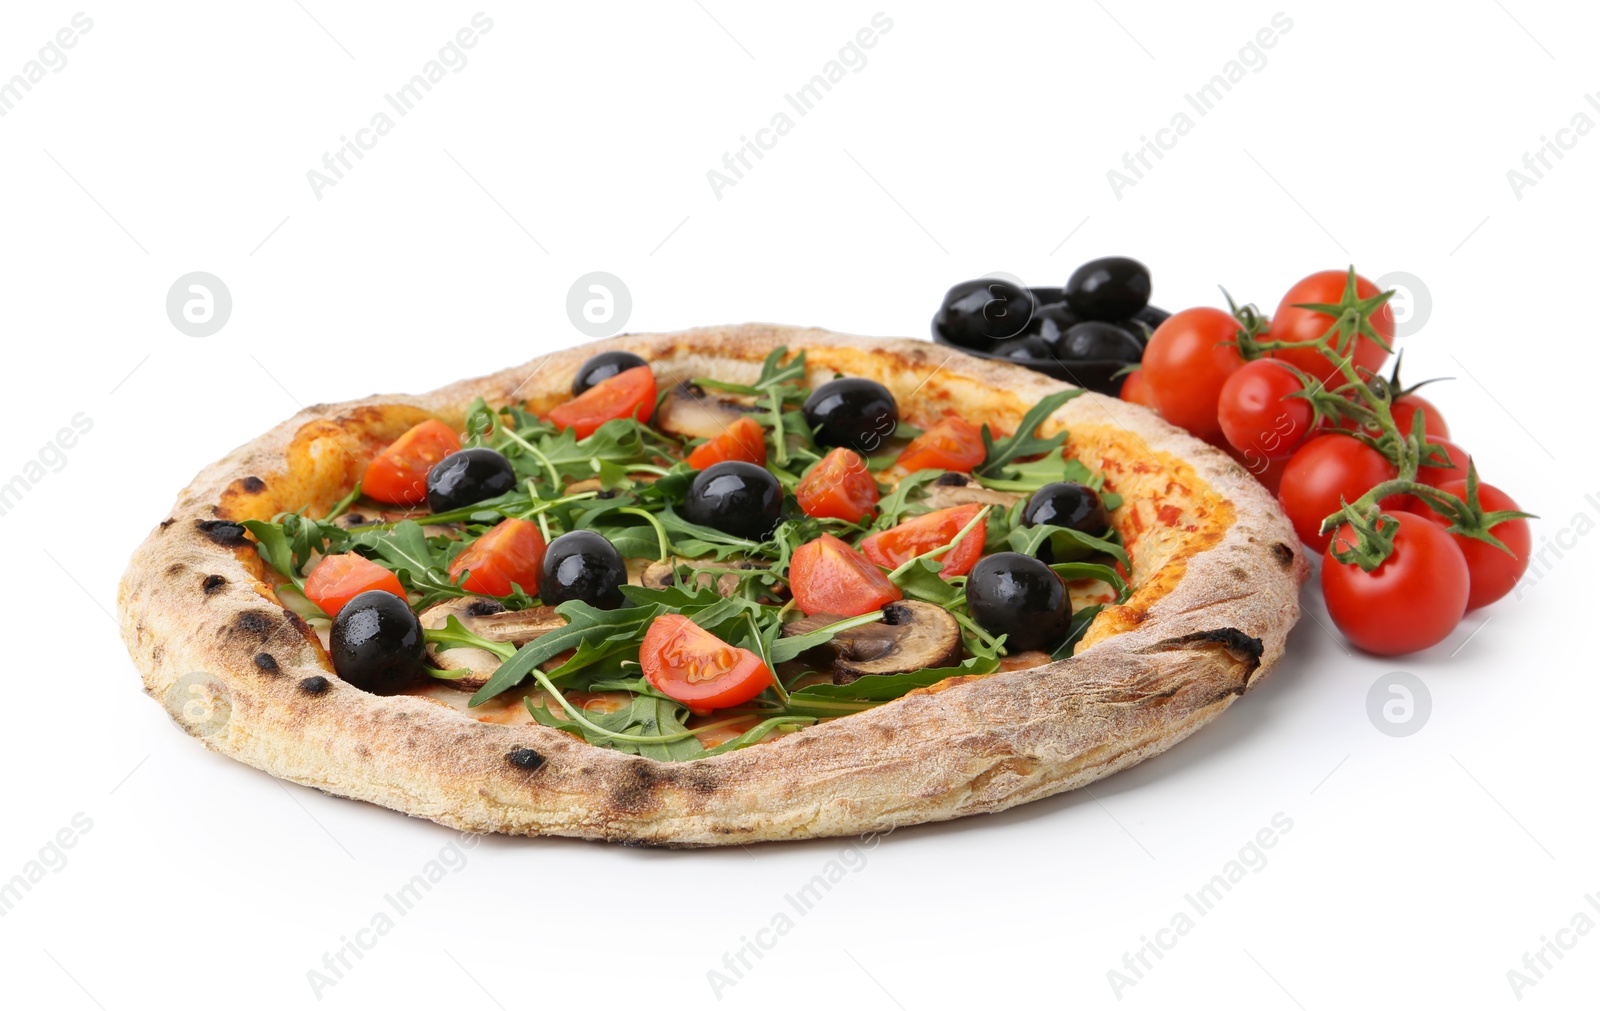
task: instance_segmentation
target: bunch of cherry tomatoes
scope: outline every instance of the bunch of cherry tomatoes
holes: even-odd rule
[[[1528,518],[1501,489],[1479,482],[1471,456],[1449,439],[1450,429],[1437,406],[1400,383],[1398,358],[1389,377],[1380,373],[1393,352],[1394,320],[1390,296],[1351,269],[1312,273],[1290,288],[1269,320],[1252,306],[1184,309],[1163,322],[1151,336],[1140,370],[1127,376],[1120,394],[1232,454],[1277,495],[1303,544],[1323,555],[1321,584],[1330,614],[1345,636],[1365,651],[1389,656],[1425,649],[1447,638],[1468,610],[1497,601],[1513,588],[1527,568],[1531,543]]]

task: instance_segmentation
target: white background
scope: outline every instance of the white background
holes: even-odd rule
[[[940,1007],[1018,998],[1076,1007],[1501,1007],[1519,1003],[1506,972],[1572,921],[1596,892],[1594,582],[1600,495],[1592,439],[1597,135],[1584,136],[1519,200],[1506,173],[1587,106],[1596,12],[1528,0],[1453,5],[1052,3],[882,7],[894,24],[854,71],[719,201],[705,177],[881,9],[852,2],[745,6],[726,0],[487,7],[494,29],[320,201],[305,177],[480,10],[478,6],[275,1],[246,7],[202,3],[86,8],[94,28],[0,122],[0,324],[8,360],[0,480],[22,470],[78,411],[94,428],[1,521],[10,661],[1,746],[0,880],[20,871],[80,811],[93,826],[0,922],[0,979],[10,1007],[293,1007],[320,1003],[306,975],[456,836],[443,828],[280,782],[200,748],[145,697],[110,616],[125,559],[195,471],[309,403],[433,387],[578,342],[565,294],[579,274],[606,269],[632,289],[632,331],[757,319],[919,337],[947,285],[995,269],[1056,285],[1083,259],[1124,252],[1152,266],[1158,305],[1218,304],[1218,283],[1269,310],[1302,273],[1354,263],[1368,276],[1409,271],[1431,291],[1432,316],[1404,341],[1409,374],[1459,377],[1431,392],[1485,475],[1542,516],[1534,536],[1571,549],[1432,652],[1387,662],[1345,652],[1312,586],[1288,656],[1267,682],[1188,743],[1092,788],[991,817],[894,832],[739,980],[716,996],[707,975],[847,845],[835,840],[714,852],[658,852],[564,841],[487,838],[319,1000],[325,1006]],[[1108,976],[1281,811],[1293,824],[1247,878],[1119,998]],[[218,274],[235,300],[228,325],[202,340],[178,333],[163,312],[167,287],[193,269]],[[1600,936],[1561,935],[1577,944],[1520,998],[1527,1007],[1576,1007],[1600,987]],[[79,8],[50,2],[9,5],[0,19],[0,80],[19,71]],[[1366,714],[1368,688],[1395,669],[1424,679],[1433,715],[1413,737],[1380,734]],[[1282,9],[1294,25],[1207,117],[1183,102]],[[1119,200],[1105,173],[1181,110],[1195,127]]]

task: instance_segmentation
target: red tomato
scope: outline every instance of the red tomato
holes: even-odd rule
[[[1288,462],[1288,458],[1276,459],[1268,459],[1257,453],[1244,453],[1229,445],[1220,447],[1243,467],[1264,487],[1275,496],[1279,493],[1283,474]]]
[[[1457,480],[1464,480],[1470,458],[1469,454],[1455,443],[1442,439],[1430,439],[1428,444],[1442,447],[1455,467],[1429,466],[1425,464],[1418,468],[1417,481],[1435,487]]]
[[[454,579],[464,570],[471,570],[462,586],[470,592],[493,596],[506,596],[513,592],[513,582],[528,594],[536,596],[546,545],[538,525],[532,521],[508,518],[490,529],[456,556],[449,566],[449,575]]]
[[[641,421],[648,420],[654,409],[657,391],[655,376],[648,366],[638,366],[619,373],[595,385],[577,397],[558,406],[549,412],[546,418],[560,430],[572,429],[580,440],[589,436],[606,422],[621,418],[634,417]]]
[[[1451,535],[1464,557],[1470,574],[1470,589],[1467,607],[1473,609],[1498,601],[1513,589],[1528,567],[1531,551],[1531,533],[1527,519],[1513,519],[1498,523],[1489,531],[1514,553],[1510,555],[1494,546],[1473,538]],[[1479,501],[1484,513],[1506,510],[1521,511],[1519,506],[1504,492],[1491,485],[1480,483],[1478,487]],[[1466,482],[1463,478],[1438,485],[1439,490],[1466,501]],[[1446,518],[1429,509],[1423,516],[1442,528],[1450,524]]]
[[[1203,438],[1220,435],[1218,400],[1225,381],[1244,364],[1236,347],[1229,343],[1237,338],[1238,322],[1228,313],[1208,306],[1179,311],[1160,324],[1152,335],[1144,353],[1142,369],[1148,390],[1163,418]]]
[[[1336,304],[1341,302],[1347,283],[1347,270],[1329,270],[1311,274],[1298,282],[1285,294],[1272,318],[1265,340],[1301,343],[1315,342],[1335,324],[1334,317],[1312,310],[1296,308],[1298,304]],[[1286,361],[1314,377],[1338,387],[1338,368],[1313,347],[1274,350],[1271,357]],[[1353,364],[1375,374],[1388,357],[1389,351],[1364,336],[1354,342]],[[1370,316],[1371,328],[1393,347],[1394,319],[1390,306],[1386,303]],[[1370,281],[1357,275],[1356,297],[1365,299],[1379,293],[1379,289]]]
[[[824,613],[847,617],[865,614],[902,597],[901,592],[874,563],[840,539],[829,534],[825,534],[795,549],[790,562],[789,579],[794,602],[806,615]]]
[[[765,467],[767,460],[767,448],[763,429],[753,418],[741,417],[720,434],[694,449],[687,458],[688,465],[697,470],[703,470],[716,463],[730,461],[742,461]]]
[[[1431,402],[1416,394],[1405,394],[1391,403],[1391,413],[1401,434],[1409,435],[1412,430],[1414,416],[1419,414],[1423,415],[1426,435],[1435,441],[1448,439],[1450,433],[1449,428],[1441,412]]]
[[[313,570],[305,582],[305,595],[329,616],[335,616],[352,597],[369,590],[385,590],[404,600],[406,596],[402,585],[394,572],[357,554],[350,553],[326,556]]]
[[[873,511],[879,498],[877,484],[861,457],[849,449],[841,447],[832,450],[805,474],[796,489],[796,500],[805,515],[821,518],[835,518],[854,523],[859,521]]]
[[[393,504],[414,505],[426,501],[426,480],[429,470],[446,456],[461,449],[461,443],[455,432],[439,420],[431,419],[412,427],[383,450],[368,466],[362,479],[362,490],[365,495],[378,501]]]
[[[1331,535],[1318,532],[1322,520],[1340,508],[1340,501],[1354,502],[1377,484],[1397,477],[1396,468],[1380,453],[1351,436],[1340,434],[1328,434],[1315,437],[1301,447],[1290,457],[1282,477],[1279,498],[1301,540],[1319,552],[1326,551]],[[1383,506],[1398,508],[1411,498],[1403,495],[1386,498]]]
[[[972,521],[982,507],[976,503],[933,511],[903,522],[892,528],[869,535],[860,543],[860,551],[871,561],[884,568],[893,569],[917,556],[950,543],[966,524]],[[943,555],[940,576],[946,579],[967,574],[982,555],[987,531],[987,521],[980,521],[956,546]]]
[[[1129,374],[1124,378],[1120,393],[1120,399],[1129,402],[1155,409],[1157,405],[1150,391],[1142,368]]]
[[[1468,602],[1469,569],[1463,555],[1450,536],[1417,514],[1395,510],[1389,514],[1400,523],[1392,554],[1372,573],[1363,572],[1357,565],[1338,563],[1330,553],[1323,560],[1321,584],[1328,610],[1336,625],[1359,648],[1378,655],[1397,655],[1425,649],[1444,640],[1461,620]],[[1344,546],[1351,530],[1342,525],[1336,533]]]
[[[1246,363],[1229,377],[1222,388],[1218,405],[1218,422],[1229,443],[1239,451],[1271,459],[1286,458],[1309,436],[1315,421],[1315,412],[1307,399],[1289,396],[1303,390],[1303,384],[1293,373],[1275,361],[1261,359]]]
[[[952,416],[942,420],[912,440],[899,457],[896,463],[909,472],[926,469],[968,472],[983,462],[986,455],[980,429],[964,419]]]
[[[684,615],[668,613],[655,618],[646,632],[640,651],[640,662],[645,679],[661,692],[703,714],[715,709],[736,706],[749,701],[773,683],[773,675],[757,654],[750,650],[732,646],[700,627]]]

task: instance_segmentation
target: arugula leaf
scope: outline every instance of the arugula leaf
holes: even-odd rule
[[[1065,429],[1048,438],[1038,438],[1036,432],[1040,425],[1065,403],[1086,391],[1074,388],[1060,391],[1045,397],[1025,414],[1015,433],[998,443],[994,441],[987,424],[983,425],[982,436],[986,449],[985,461],[975,472],[976,476],[994,479],[1007,479],[1007,466],[1020,458],[1052,453],[1059,455],[1067,436]]]
[[[1032,527],[1018,527],[1011,530],[1007,539],[1010,550],[1032,556],[1036,555],[1042,543],[1049,541],[1055,558],[1070,561],[1097,553],[1109,554],[1128,567],[1131,563],[1123,547],[1115,541],[1090,535],[1073,529],[1046,524],[1039,524]]]
[[[526,702],[527,709],[535,721],[545,726],[573,733],[590,743],[662,761],[679,761],[701,757],[707,751],[683,723],[690,711],[682,704],[658,695],[641,693],[633,696],[628,705],[612,713],[585,711],[583,717],[600,731],[552,712],[547,705],[535,705],[530,697]],[[611,735],[627,735],[631,737],[660,737],[664,740],[647,742],[619,738]]]
[[[904,595],[948,608],[953,607],[963,599],[964,591],[940,575],[944,559],[925,558],[917,560],[895,573],[892,578]]]
[[[280,524],[256,520],[245,520],[241,523],[256,539],[258,552],[264,560],[294,585],[297,590],[304,591],[304,580],[299,573],[299,568],[284,529]]]
[[[722,744],[704,751],[704,757],[727,753],[761,742],[775,730],[786,725],[798,727],[816,722],[816,717],[787,715],[768,718],[744,733]]]
[[[599,609],[576,599],[557,604],[554,610],[568,620],[568,624],[530,641],[498,668],[488,681],[469,701],[469,707],[477,706],[522,683],[535,667],[568,650],[580,650],[588,643],[595,643],[590,649],[587,662],[591,663],[637,644],[651,621],[666,609],[656,604],[610,610]],[[577,669],[571,665],[578,658],[576,654],[559,669],[566,675]]]
[[[866,675],[846,685],[821,684],[808,686],[790,692],[790,711],[826,716],[857,711],[900,698],[914,689],[928,687],[953,676],[990,674],[997,668],[999,661],[993,657],[974,656],[954,666],[922,669],[914,672],[886,675]]]

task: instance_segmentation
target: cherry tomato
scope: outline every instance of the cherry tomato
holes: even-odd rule
[[[1238,450],[1271,459],[1287,458],[1309,436],[1315,421],[1315,411],[1307,400],[1289,395],[1303,391],[1302,383],[1291,371],[1275,361],[1260,359],[1245,364],[1228,377],[1221,391],[1218,404],[1218,422],[1227,441]]]
[[[941,469],[949,471],[969,472],[984,461],[986,454],[980,429],[962,418],[951,416],[940,421],[912,440],[899,457],[896,463],[909,472],[925,469]]]
[[[1258,482],[1275,496],[1279,494],[1283,474],[1287,466],[1289,458],[1269,459],[1256,452],[1241,452],[1230,444],[1220,447],[1249,472]]]
[[[657,390],[654,374],[648,366],[638,366],[619,373],[597,384],[575,398],[560,405],[550,411],[547,417],[559,430],[572,429],[580,440],[589,436],[606,422],[621,418],[634,417],[641,421],[648,420],[654,409]]]
[[[860,551],[871,561],[884,568],[893,569],[915,557],[952,542],[955,537],[982,509],[977,503],[933,511],[903,522],[889,529],[869,535],[860,543]],[[987,532],[987,520],[978,522],[958,544],[943,555],[940,576],[946,579],[968,573],[982,555]]]
[[[646,632],[640,650],[640,662],[644,677],[655,688],[702,715],[714,709],[740,705],[750,700],[773,683],[773,675],[757,654],[750,650],[732,646],[683,615],[668,613],[655,618]]]
[[[1303,445],[1290,457],[1282,476],[1279,498],[1301,541],[1320,552],[1326,550],[1332,535],[1318,533],[1322,520],[1339,509],[1341,500],[1353,503],[1376,485],[1397,476],[1396,468],[1380,453],[1351,436],[1332,433],[1318,436]],[[1402,495],[1384,499],[1385,508],[1402,506],[1411,496]]]
[[[1435,487],[1457,480],[1465,480],[1470,455],[1455,443],[1442,439],[1430,439],[1428,444],[1441,447],[1455,467],[1429,466],[1425,464],[1418,467],[1417,481]]]
[[[329,616],[334,617],[352,597],[369,590],[385,590],[404,601],[405,595],[402,585],[394,572],[372,561],[354,553],[327,555],[313,570],[305,582],[305,595]]]
[[[1496,524],[1489,531],[1511,550],[1513,555],[1477,539],[1456,535],[1451,535],[1464,557],[1470,574],[1470,589],[1467,607],[1473,609],[1498,601],[1513,589],[1528,567],[1531,553],[1531,532],[1527,519],[1512,519]],[[1484,512],[1521,509],[1506,493],[1491,485],[1480,483],[1478,487],[1479,501]],[[1438,485],[1439,490],[1466,501],[1466,482],[1463,478]],[[1430,509],[1422,515],[1442,528],[1448,527],[1450,521]]]
[[[793,552],[789,572],[790,587],[796,604],[806,615],[824,613],[847,617],[865,614],[902,597],[901,592],[873,562],[840,539],[824,533],[817,539],[802,545]]]
[[[1122,400],[1155,409],[1157,405],[1147,383],[1142,367],[1129,374],[1124,378],[1122,387],[1119,395]]]
[[[507,518],[490,529],[456,556],[449,566],[449,574],[454,580],[464,570],[471,570],[462,586],[470,592],[492,596],[505,596],[513,592],[513,584],[517,584],[526,594],[537,595],[546,544],[536,522],[526,520]]]
[[[1399,522],[1392,554],[1370,574],[1356,565],[1340,563],[1329,553],[1322,562],[1321,585],[1328,610],[1336,625],[1359,648],[1378,655],[1397,655],[1425,649],[1444,640],[1460,621],[1467,607],[1469,579],[1468,564],[1451,537],[1419,515],[1399,510],[1386,513]],[[1351,532],[1347,525],[1339,527],[1337,543],[1347,547]]]
[[[1439,409],[1425,398],[1415,394],[1407,394],[1395,399],[1391,405],[1391,413],[1400,432],[1404,435],[1409,435],[1412,430],[1414,416],[1419,414],[1423,415],[1426,435],[1435,441],[1448,439],[1450,434],[1448,425]]]
[[[427,499],[426,479],[429,470],[446,456],[461,449],[460,441],[455,432],[442,422],[431,418],[414,426],[385,448],[367,467],[362,480],[362,493],[380,502],[408,505],[420,504]]]
[[[728,461],[741,461],[765,468],[767,460],[767,448],[763,429],[753,418],[741,417],[720,434],[694,449],[687,458],[688,465],[697,470],[703,470],[717,463]]]
[[[1152,335],[1145,350],[1142,368],[1146,385],[1163,418],[1203,438],[1220,435],[1218,400],[1226,380],[1244,364],[1236,347],[1229,343],[1237,338],[1238,322],[1228,313],[1208,306],[1179,311],[1161,324]]]
[[[1347,284],[1347,271],[1329,270],[1311,274],[1297,282],[1284,296],[1272,318],[1265,340],[1299,343],[1316,342],[1335,324],[1334,318],[1324,313],[1295,307],[1300,304],[1336,304],[1341,301]],[[1338,368],[1313,347],[1274,350],[1270,355],[1293,365],[1316,378],[1337,386]],[[1388,357],[1389,352],[1369,338],[1361,337],[1354,342],[1353,364],[1375,374]],[[1392,346],[1395,326],[1392,308],[1386,303],[1370,316],[1371,328]],[[1364,299],[1379,293],[1379,289],[1369,280],[1357,275],[1356,292],[1358,298]]]
[[[874,510],[879,497],[877,484],[861,457],[849,449],[840,447],[832,450],[805,474],[796,489],[796,500],[805,515],[821,518],[835,518],[857,523]]]

